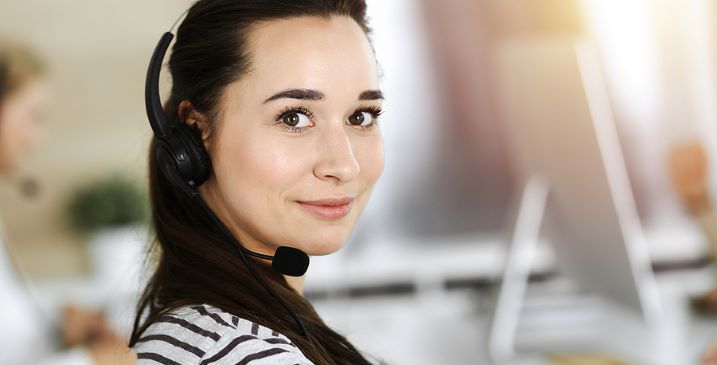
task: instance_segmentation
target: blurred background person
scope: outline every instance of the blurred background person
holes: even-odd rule
[[[700,141],[694,140],[674,147],[669,156],[668,165],[672,182],[676,191],[689,212],[699,224],[708,240],[710,256],[712,265],[717,265],[717,216],[710,199],[708,178],[709,174],[707,154],[704,147]],[[692,302],[696,310],[702,313],[713,315],[717,314],[717,282],[714,287],[703,295],[695,297]],[[702,364],[717,364],[717,340],[705,354],[702,360]]]
[[[0,230],[0,292],[3,296],[0,304],[0,354],[2,365],[44,364],[64,364],[68,365],[133,363],[132,358],[122,340],[109,329],[102,314],[68,306],[63,309],[60,323],[54,323],[37,304],[30,291],[25,285],[3,240],[2,230]],[[0,46],[0,174],[7,183],[17,171],[22,159],[37,141],[40,133],[39,125],[46,102],[46,91],[45,68],[40,59],[27,48],[15,42],[2,42]]]
[[[698,223],[708,241],[709,255],[712,265],[717,265],[717,214],[710,199],[709,188],[709,167],[707,153],[702,143],[698,139],[675,146],[670,152],[668,162],[670,177],[676,192],[687,210]],[[708,314],[717,314],[717,285],[703,295],[695,297],[692,302],[696,310]]]

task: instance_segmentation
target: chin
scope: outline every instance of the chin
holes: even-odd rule
[[[343,247],[345,240],[333,240],[335,241],[319,242],[313,243],[307,247],[305,247],[305,252],[311,256],[322,256],[331,254],[337,251]]]

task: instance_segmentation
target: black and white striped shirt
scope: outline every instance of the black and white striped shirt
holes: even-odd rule
[[[133,348],[137,356],[137,365],[163,364],[168,365],[224,365],[228,364],[275,365],[314,365],[287,337],[268,328],[238,317],[212,306],[205,304],[180,308],[161,318],[147,328]]]

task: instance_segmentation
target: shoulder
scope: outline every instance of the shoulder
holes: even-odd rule
[[[205,304],[180,308],[161,318],[147,328],[133,348],[137,355],[137,364],[165,364],[169,365],[182,364],[213,364],[217,365],[230,364],[242,364],[261,365],[278,364],[276,365],[312,364],[287,337],[268,328],[226,312],[218,308]]]

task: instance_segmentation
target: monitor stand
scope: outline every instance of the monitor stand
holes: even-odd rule
[[[531,269],[531,264],[535,258],[543,219],[549,193],[548,183],[543,177],[535,175],[529,179],[524,189],[510,247],[506,259],[503,277],[497,299],[495,310],[490,328],[488,346],[490,357],[494,364],[501,364],[515,357],[515,337],[525,294]]]
[[[538,175],[532,175],[528,180],[524,187],[510,245],[508,250],[502,279],[488,333],[488,348],[489,356],[493,364],[505,364],[517,359],[517,354],[515,346],[518,326],[533,262],[536,257],[541,230],[550,192],[549,184],[544,176]],[[662,333],[667,332],[672,339],[667,342],[674,342],[676,333],[673,328],[667,328],[662,313],[656,313],[650,305],[643,303],[643,323],[648,333]],[[662,336],[657,336],[656,341],[664,343]]]

